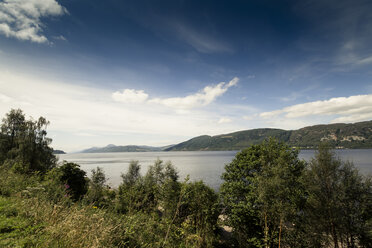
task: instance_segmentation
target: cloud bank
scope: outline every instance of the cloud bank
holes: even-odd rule
[[[283,117],[291,119],[313,116],[336,116],[336,118],[332,119],[331,123],[340,122],[356,122],[365,120],[372,119],[372,93],[367,95],[359,95],[347,97],[342,97],[332,98],[328,100],[321,101],[317,101],[294,105],[278,110],[267,112],[260,113],[260,117],[265,119]]]
[[[38,43],[45,43],[49,41],[42,33],[44,24],[41,22],[41,18],[52,16],[60,16],[69,12],[55,0],[5,0],[0,3],[0,32],[7,37],[13,37],[22,40],[27,40]]]

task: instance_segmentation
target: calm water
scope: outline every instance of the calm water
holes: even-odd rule
[[[225,164],[231,162],[237,151],[183,151],[181,152],[145,152],[123,153],[85,153],[67,154],[59,155],[59,159],[77,163],[81,166],[82,169],[88,172],[88,176],[90,176],[90,171],[98,166],[103,168],[109,180],[109,184],[113,187],[117,187],[121,181],[121,173],[127,172],[128,167],[130,160],[138,160],[141,165],[141,173],[145,174],[149,166],[153,164],[156,159],[159,158],[164,161],[171,161],[178,170],[181,180],[189,174],[191,180],[202,180],[207,184],[216,190],[223,181],[219,178],[224,171]],[[365,149],[363,150],[337,150],[336,152],[339,157],[344,160],[348,160],[354,162],[355,166],[364,174],[372,174],[372,150]],[[314,155],[314,150],[305,150],[300,152],[300,158],[309,161]]]

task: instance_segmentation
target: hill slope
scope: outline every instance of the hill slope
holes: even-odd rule
[[[94,147],[81,151],[81,153],[101,153],[120,152],[142,152],[157,151],[161,151],[165,149],[162,147],[141,146],[130,145],[126,146],[116,146],[111,144],[104,147]],[[169,146],[165,147],[168,148],[168,147]]]
[[[328,141],[334,148],[372,148],[372,121],[366,121],[353,124],[335,124],[311,126],[295,130],[269,129],[271,128],[249,130],[214,136],[209,136],[205,135],[196,137],[166,149],[166,151],[184,151],[207,150],[238,150],[243,149],[253,144],[257,144],[261,142],[266,138],[271,137],[275,137],[281,141],[286,142],[290,145],[302,148],[314,148],[322,141]]]

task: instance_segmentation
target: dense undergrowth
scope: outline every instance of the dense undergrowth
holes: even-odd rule
[[[176,214],[169,218],[164,216],[164,211],[156,210],[136,211],[132,210],[125,213],[118,211],[115,207],[105,206],[98,207],[96,203],[88,203],[88,199],[73,202],[70,196],[66,195],[57,200],[53,200],[45,189],[46,181],[41,181],[39,176],[25,176],[13,172],[1,170],[0,177],[1,194],[0,199],[0,247],[209,247],[216,246],[217,238],[216,229],[213,228],[207,231],[202,228],[198,229],[193,224],[189,214],[181,224]],[[190,183],[187,187],[196,183]],[[115,200],[110,203],[115,204]]]

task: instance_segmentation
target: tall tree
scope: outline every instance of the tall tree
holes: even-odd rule
[[[225,166],[225,172],[222,176],[224,182],[221,187],[221,194],[225,208],[225,212],[227,216],[228,224],[233,227],[236,235],[241,246],[267,247],[280,246],[286,242],[285,235],[292,230],[296,217],[300,212],[300,208],[304,200],[304,190],[301,179],[305,164],[304,162],[298,159],[298,151],[291,149],[288,145],[281,143],[274,139],[269,139],[258,145],[254,145],[238,153],[233,161]]]
[[[46,129],[49,123],[45,118],[41,117],[37,120],[29,119],[31,120],[26,120],[22,110],[18,109],[12,109],[5,117],[2,121],[0,139],[0,163],[4,163],[6,161],[18,170],[24,172],[33,172],[38,171],[44,173],[56,165],[56,158],[53,154],[53,150],[50,146],[52,140],[46,137],[47,133]]]
[[[329,147],[325,142],[319,146],[319,149],[314,159],[310,162],[310,166],[306,176],[306,181],[307,189],[309,194],[306,211],[308,226],[309,245],[314,247],[320,245],[327,246],[331,245],[336,248],[341,247],[355,247],[362,245],[369,248],[371,244],[371,226],[368,227],[368,222],[371,218],[372,200],[372,194],[371,181],[362,177],[354,167],[352,163],[341,161]]]
[[[89,181],[89,187],[86,195],[84,198],[87,202],[95,204],[97,206],[103,206],[105,203],[105,189],[107,189],[105,184],[107,180],[104,172],[102,168],[100,167],[95,168],[97,169],[92,169],[91,172],[91,177]]]

